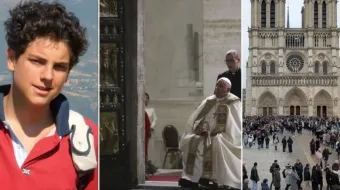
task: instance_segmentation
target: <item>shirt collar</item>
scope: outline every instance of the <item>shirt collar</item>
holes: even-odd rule
[[[56,130],[58,134],[58,136],[65,136],[70,133],[68,121],[69,119],[69,104],[67,99],[64,95],[60,93],[56,98],[52,100],[50,104],[50,108],[52,112],[53,117],[56,122]],[[8,94],[10,90],[10,85],[0,85],[0,117],[1,121],[6,121],[4,113],[4,107],[3,103],[4,99],[4,96]]]

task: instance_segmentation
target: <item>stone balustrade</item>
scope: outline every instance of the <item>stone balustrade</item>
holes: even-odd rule
[[[331,76],[252,76],[251,78],[252,82],[252,86],[317,86],[338,86],[337,82],[338,76]]]

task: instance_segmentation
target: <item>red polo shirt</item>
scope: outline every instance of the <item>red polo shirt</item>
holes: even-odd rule
[[[37,142],[27,157],[22,166],[19,168],[14,152],[14,148],[9,130],[5,126],[3,122],[0,122],[0,190],[76,190],[78,182],[78,174],[74,166],[70,151],[68,117],[69,108],[68,103],[65,97],[61,95],[51,102],[51,107],[56,119],[56,132],[53,136],[46,137]],[[94,190],[98,189],[98,171],[97,167],[90,177],[89,183],[85,189],[88,190]],[[86,123],[92,130],[94,137],[95,146],[97,159],[98,159],[98,130],[96,125],[84,117]],[[0,120],[5,121],[3,109],[3,105],[4,87],[0,87]]]

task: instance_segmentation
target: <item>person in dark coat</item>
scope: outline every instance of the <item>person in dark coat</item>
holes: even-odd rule
[[[315,150],[318,150],[320,147],[320,140],[318,139],[316,139],[315,144]]]
[[[242,167],[243,175],[243,181],[248,178],[247,171],[246,166],[245,168],[246,163],[243,163],[243,169]]]
[[[274,183],[275,179],[274,178],[275,168],[278,168],[280,171],[280,168],[277,160],[274,160],[274,161],[271,166],[270,168],[270,172],[272,175],[272,180],[270,185],[270,189],[271,189]]]
[[[268,180],[265,178],[261,184],[261,190],[269,190],[268,183],[267,185]]]
[[[337,160],[336,159],[332,166],[332,170],[334,171],[338,171],[339,169],[339,161]]]
[[[315,153],[316,148],[316,144],[313,138],[310,143],[310,147],[311,155],[314,155]]]
[[[258,142],[258,149],[260,150],[262,146],[263,142],[263,139],[260,135],[257,140]]]
[[[330,190],[332,187],[332,173],[328,166],[327,165],[325,170],[326,174],[326,178],[327,186],[327,190]]]
[[[330,153],[328,147],[326,146],[323,151],[322,154],[324,161],[325,165],[325,169],[327,167],[328,163],[329,155],[333,153]]]
[[[318,180],[319,180],[316,168],[316,166],[313,166],[312,171],[311,179],[312,183],[312,190],[319,190],[318,184],[319,184]]]
[[[309,164],[306,164],[305,168],[304,169],[304,174],[303,178],[305,182],[305,186],[310,187],[311,176],[310,171]]]
[[[326,174],[327,190],[334,190],[336,185],[340,184],[339,183],[339,178],[338,174],[334,173],[329,167],[328,165],[327,168],[325,170]]]
[[[269,143],[270,139],[268,135],[267,135],[265,139],[266,145],[267,150],[269,147]]]
[[[228,78],[231,82],[232,86],[230,92],[231,93],[235,95],[239,98],[241,99],[241,74],[240,61],[240,57],[237,51],[235,50],[230,50],[226,53],[225,58],[225,62],[229,70],[218,75],[217,80],[218,80],[223,77]]]
[[[251,170],[251,174],[250,179],[252,180],[253,184],[253,188],[251,189],[256,190],[257,190],[257,182],[260,180],[257,169],[257,162],[255,162],[253,168]]]
[[[332,172],[331,174],[332,178],[332,190],[335,190],[340,189],[340,183],[338,174],[333,171]]]
[[[287,144],[286,136],[284,136],[284,138],[282,140],[283,152],[285,152]]]
[[[273,184],[275,188],[275,190],[280,190],[281,179],[280,174],[280,169],[279,165],[276,165],[274,170],[273,177]]]
[[[288,145],[289,153],[292,153],[292,147],[293,141],[290,136],[287,141]]]
[[[323,186],[323,179],[321,167],[317,164],[316,167],[316,176],[318,187],[321,187],[320,190]]]
[[[300,180],[298,181],[298,185],[299,189],[302,189],[301,184],[303,180],[303,166],[301,162],[300,162],[298,158],[296,161],[296,164],[294,166],[298,175]]]

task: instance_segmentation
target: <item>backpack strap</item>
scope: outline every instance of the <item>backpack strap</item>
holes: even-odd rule
[[[97,161],[95,152],[94,139],[93,133],[91,129],[85,122],[83,116],[78,113],[74,111],[70,110],[69,113],[70,140],[71,153],[74,165],[78,173],[86,173],[90,170],[96,169],[97,165]]]

